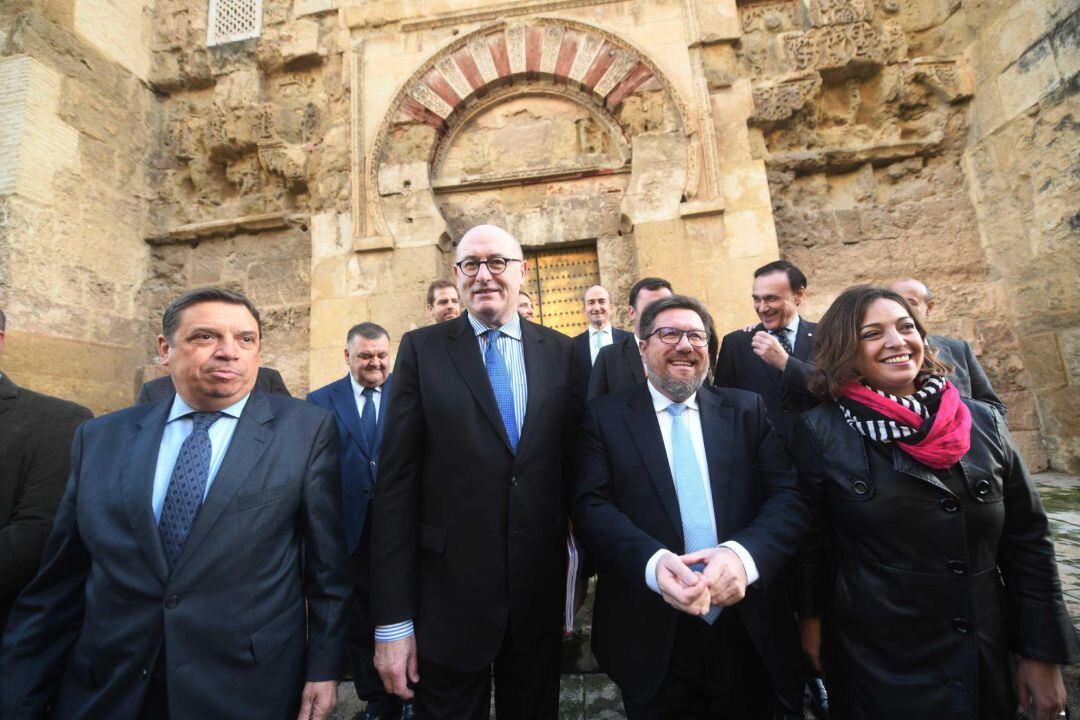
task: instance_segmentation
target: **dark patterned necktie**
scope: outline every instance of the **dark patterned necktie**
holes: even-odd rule
[[[224,413],[218,412],[196,412],[191,415],[193,422],[193,430],[183,443],[174,466],[159,520],[159,532],[170,567],[178,560],[197,513],[203,501],[209,471],[212,447],[208,432],[210,428]]]
[[[786,327],[782,327],[771,332],[777,339],[786,353],[790,356],[793,352],[791,344],[788,338],[788,333],[790,329]]]
[[[361,414],[360,421],[361,432],[364,437],[370,452],[374,452],[376,429],[377,424],[376,409],[374,403],[374,388],[367,387],[362,390],[362,395],[365,399]]]

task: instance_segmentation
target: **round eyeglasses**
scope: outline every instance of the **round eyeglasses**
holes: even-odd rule
[[[698,348],[703,348],[707,347],[709,339],[709,333],[704,330],[684,330],[672,327],[660,327],[648,335],[656,335],[661,342],[670,345],[678,345],[684,334],[691,346]]]
[[[496,256],[485,260],[480,260],[469,258],[460,261],[455,264],[463,274],[469,277],[475,277],[479,272],[481,266],[486,265],[490,274],[495,275],[499,275],[505,271],[509,263],[514,262],[522,262],[522,259],[512,258],[505,258]]]

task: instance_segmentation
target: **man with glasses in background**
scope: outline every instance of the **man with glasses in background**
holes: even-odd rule
[[[558,715],[561,626],[565,584],[566,524],[572,443],[580,420],[577,369],[570,337],[519,318],[516,305],[527,267],[518,240],[500,228],[483,224],[466,232],[456,249],[455,278],[467,315],[403,335],[394,372],[394,396],[387,415],[378,474],[372,540],[372,607],[376,642],[375,663],[388,691],[413,700],[417,718],[488,719],[493,666],[497,717],[553,719]]]
[[[599,572],[591,646],[600,665],[620,687],[628,720],[704,717],[753,719],[801,718],[801,653],[793,614],[782,586],[777,593],[775,582],[809,525],[809,507],[797,487],[795,468],[771,426],[760,398],[748,392],[703,386],[709,370],[709,341],[713,328],[711,315],[697,299],[677,295],[652,302],[639,317],[640,348],[646,364],[647,380],[591,401],[583,424],[574,503],[575,531],[591,554]]]

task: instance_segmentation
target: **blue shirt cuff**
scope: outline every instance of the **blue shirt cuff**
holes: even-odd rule
[[[414,634],[413,620],[408,620],[402,622],[386,625],[376,626],[374,636],[375,642],[389,642],[406,638]]]

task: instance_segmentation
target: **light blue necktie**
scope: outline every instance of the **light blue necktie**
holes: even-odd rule
[[[501,334],[499,330],[491,329],[486,331],[487,343],[485,354],[486,369],[489,379],[512,450],[516,454],[519,443],[519,430],[516,423],[514,400],[509,373],[503,357],[497,346],[497,340]]]
[[[212,445],[208,433],[211,426],[222,416],[222,412],[196,412],[191,414],[194,428],[181,446],[167,490],[159,521],[159,532],[170,567],[179,559],[185,542],[204,497],[212,451]]]
[[[672,403],[665,409],[672,416],[671,435],[674,477],[684,535],[684,550],[687,554],[703,549],[717,546],[717,537],[709,513],[709,507],[696,454],[683,416],[686,406],[680,403]],[[721,608],[713,605],[704,619],[711,625],[719,615]],[[705,565],[699,563],[690,567],[696,571],[701,571]]]

